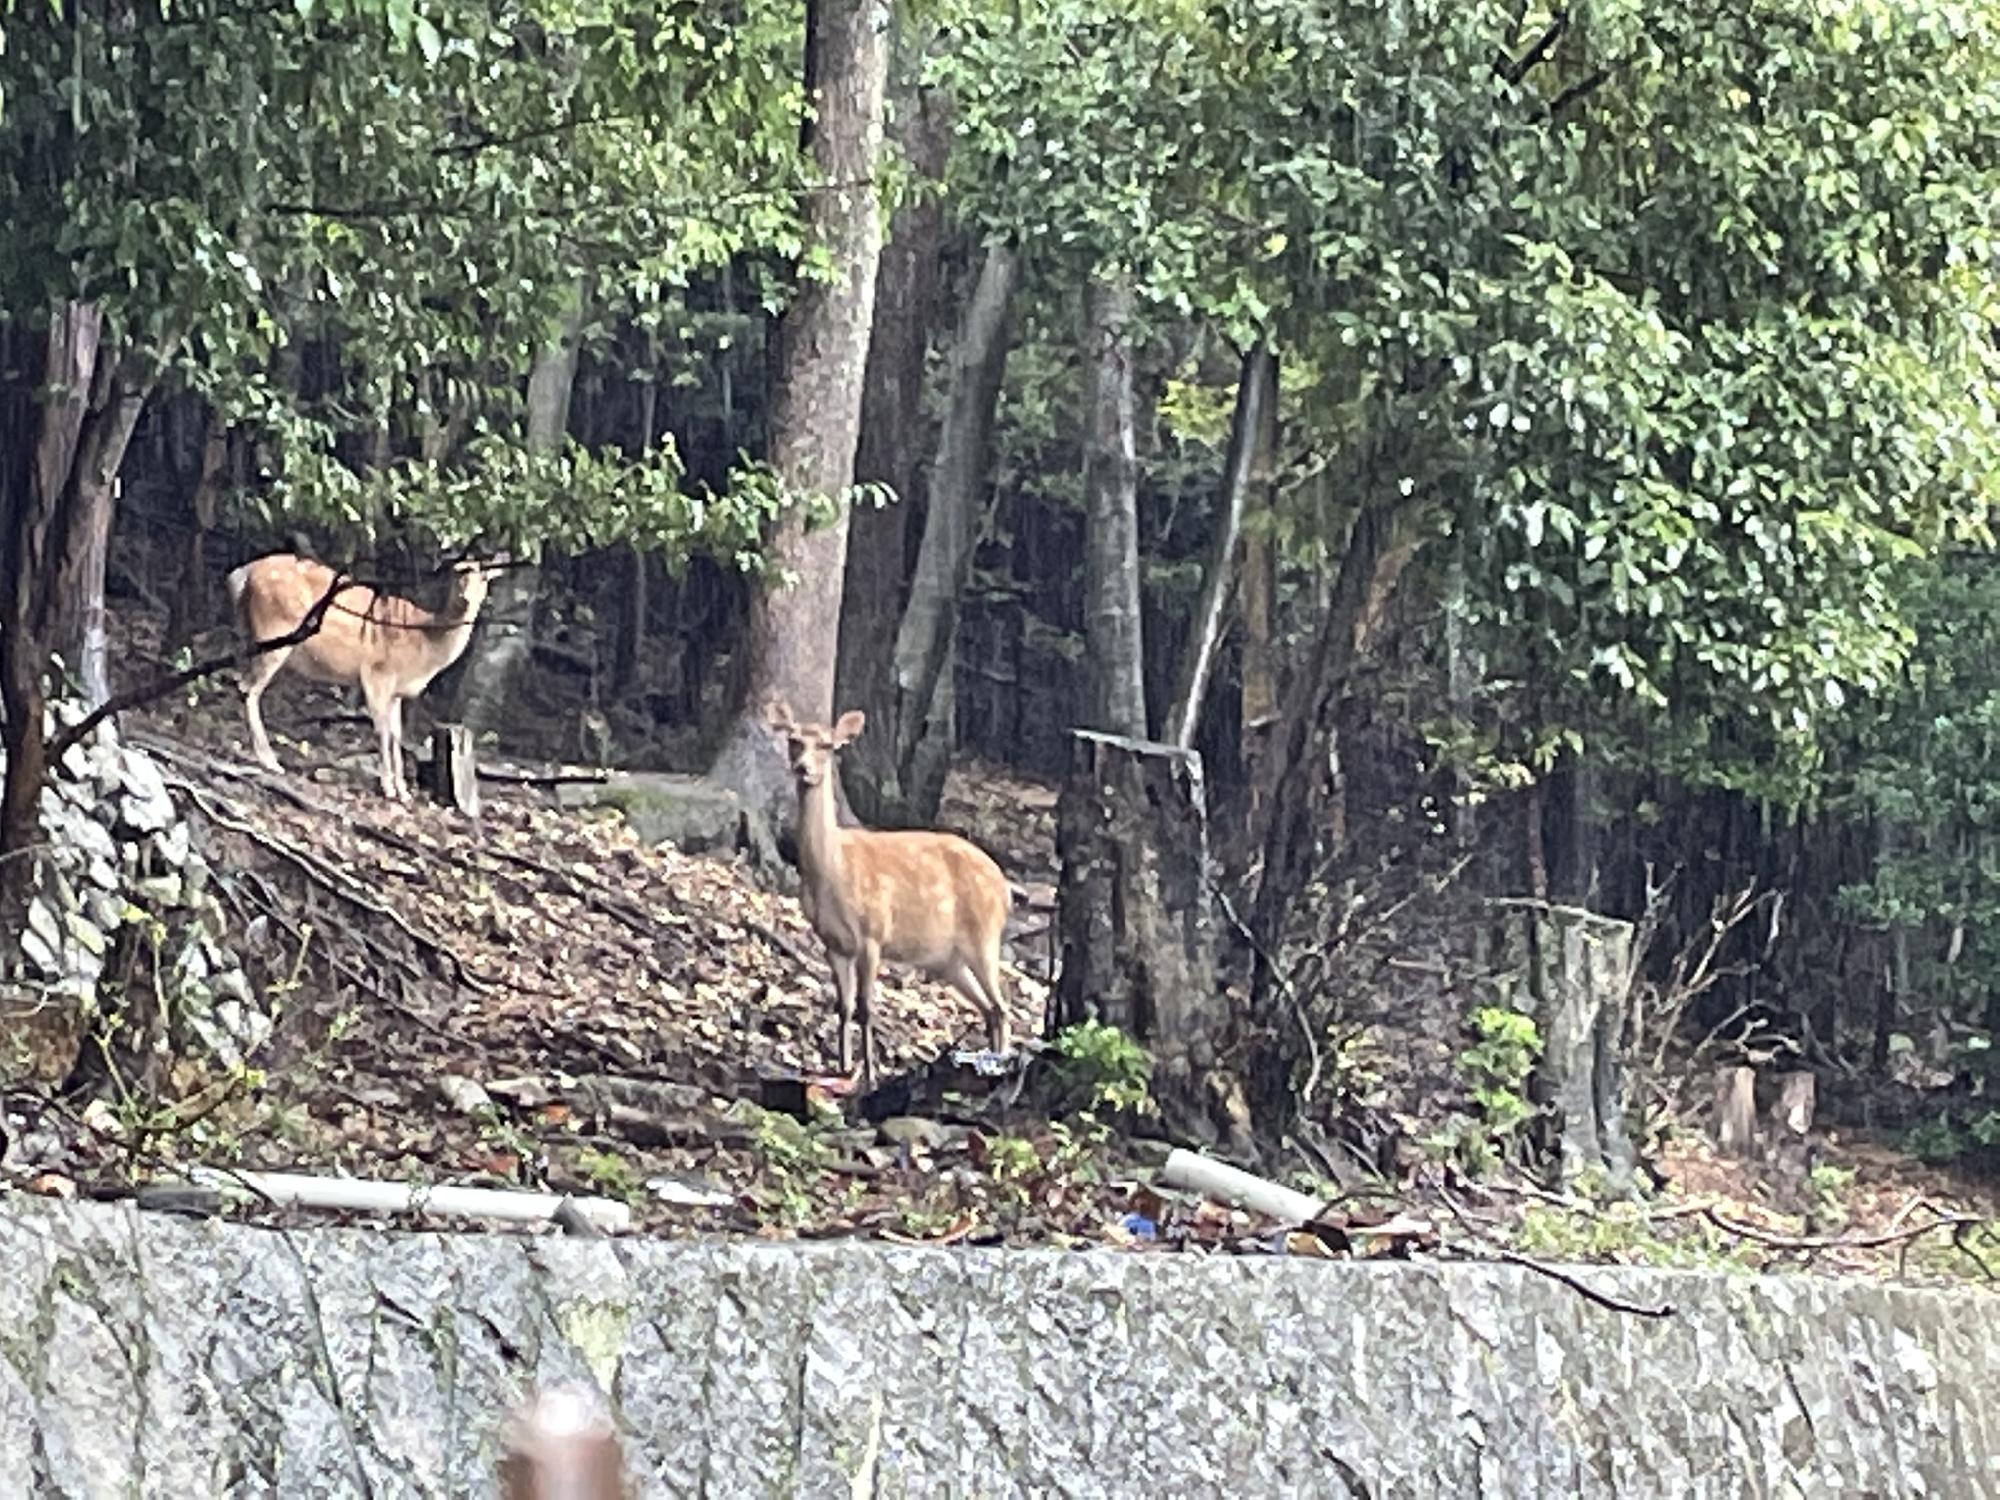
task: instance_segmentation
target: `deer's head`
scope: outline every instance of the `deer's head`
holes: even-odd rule
[[[800,723],[794,720],[787,705],[773,702],[766,710],[766,724],[783,743],[789,768],[801,792],[820,785],[826,779],[836,753],[862,733],[866,716],[859,710],[848,710],[831,728],[815,723]]]

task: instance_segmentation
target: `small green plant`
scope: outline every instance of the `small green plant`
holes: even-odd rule
[[[1087,1019],[1063,1030],[1052,1043],[1060,1070],[1071,1085],[1087,1094],[1087,1110],[1129,1111],[1143,1116],[1155,1110],[1150,1093],[1151,1059],[1143,1047],[1119,1028]]]
[[[630,1162],[618,1154],[590,1146],[580,1153],[577,1161],[578,1169],[589,1182],[603,1194],[630,1202],[637,1201],[642,1195],[642,1184],[636,1170]]]
[[[1846,1194],[1856,1180],[1856,1169],[1839,1167],[1829,1163],[1821,1163],[1812,1167],[1808,1177],[1808,1185],[1812,1198],[1810,1220],[1815,1232],[1830,1232],[1839,1230],[1847,1224],[1850,1216],[1846,1201]]]
[[[1966,1137],[1956,1128],[1949,1116],[1940,1116],[1936,1119],[1924,1121],[1911,1128],[1905,1136],[1905,1148],[1922,1162],[1934,1165],[1943,1165],[1957,1161],[1967,1150]]]
[[[1429,1137],[1425,1145],[1435,1154],[1454,1158],[1475,1176],[1491,1172],[1508,1157],[1524,1127],[1534,1118],[1537,1110],[1526,1094],[1528,1082],[1542,1051],[1542,1040],[1533,1018],[1504,1006],[1481,1006],[1467,1020],[1475,1040],[1456,1060],[1458,1071],[1468,1079],[1471,1096],[1480,1111],[1477,1120],[1460,1115],[1450,1125]]]
[[[766,1112],[757,1118],[755,1144],[772,1180],[769,1204],[781,1222],[797,1225],[808,1223],[814,1218],[815,1206],[812,1187],[821,1177],[831,1156],[826,1145],[816,1132],[788,1115]]]

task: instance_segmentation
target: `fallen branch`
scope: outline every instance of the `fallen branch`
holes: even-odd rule
[[[247,1171],[234,1172],[196,1166],[189,1172],[190,1181],[225,1192],[238,1187],[274,1206],[390,1214],[425,1214],[437,1216],[485,1218],[514,1222],[552,1222],[567,1203],[597,1230],[613,1234],[630,1228],[630,1206],[614,1200],[542,1193]]]
[[[477,768],[477,779],[501,784],[548,788],[571,784],[601,784],[610,780],[613,773],[609,769],[544,772],[511,771],[481,766]]]
[[[1677,1309],[1671,1304],[1640,1304],[1623,1300],[1592,1288],[1573,1275],[1546,1263],[1497,1246],[1482,1238],[1476,1244],[1469,1246],[1452,1246],[1448,1248],[1471,1259],[1494,1260],[1521,1267],[1558,1283],[1592,1303],[1608,1310],[1651,1319],[1662,1319],[1676,1315]]]
[[[1790,1236],[1730,1220],[1711,1206],[1702,1210],[1705,1217],[1720,1230],[1770,1248],[1788,1251],[1814,1253],[1829,1251],[1879,1248],[1908,1241],[1941,1229],[1950,1228],[1957,1234],[1992,1225],[1994,1221],[1975,1215],[1948,1213],[1932,1209],[1939,1216],[1923,1224],[1890,1229],[1878,1233],[1848,1236]]]

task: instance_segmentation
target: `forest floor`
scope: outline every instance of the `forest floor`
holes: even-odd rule
[[[11,1174],[18,1188],[69,1195],[204,1164],[599,1195],[627,1201],[643,1233],[856,1236],[915,1242],[1344,1254],[1461,1254],[1990,1280],[2000,1267],[1995,1191],[1966,1173],[1922,1165],[1886,1139],[1824,1134],[1789,1172],[1716,1157],[1695,1130],[1669,1134],[1654,1159],[1668,1185],[1643,1201],[1605,1205],[1550,1193],[1515,1177],[1475,1182],[1414,1147],[1378,1187],[1341,1196],[1318,1231],[1304,1234],[1161,1186],[1164,1145],[1109,1128],[1016,1071],[994,1080],[956,1052],[983,1044],[978,1014],[950,989],[891,975],[878,1011],[886,1089],[861,1102],[831,1075],[835,1018],[819,949],[794,899],[757,884],[744,863],[644,846],[615,814],[569,811],[533,780],[488,783],[477,823],[422,801],[398,808],[374,791],[371,735],[342,696],[289,679],[266,708],[287,773],[268,778],[246,762],[236,694],[223,682],[124,722],[203,821],[237,945],[260,984],[287,996],[285,1016],[255,1071],[220,1079],[184,1064],[173,1081],[179,1104],[44,1111],[39,1158]],[[1053,879],[1053,788],[968,765],[953,776],[942,821],[992,849],[1018,883],[1046,892]],[[1367,1106],[1393,1113],[1406,1140],[1422,1142],[1454,1080],[1454,1022],[1423,1029],[1374,1024],[1346,1050],[1396,1060]],[[1011,999],[1017,1035],[1043,1032],[1048,913],[1016,912]],[[1298,1158],[1271,1169],[1319,1192]]]

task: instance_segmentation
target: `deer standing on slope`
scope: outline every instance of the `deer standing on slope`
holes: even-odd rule
[[[454,568],[450,595],[443,609],[435,613],[362,584],[344,584],[323,616],[319,631],[297,645],[267,652],[248,663],[242,681],[245,714],[256,760],[268,770],[280,770],[262,719],[260,697],[287,661],[314,680],[359,687],[378,736],[381,793],[394,801],[410,798],[402,758],[402,700],[414,697],[463,654],[497,566],[460,561]],[[226,581],[240,627],[252,642],[281,637],[296,629],[335,584],[335,571],[314,560],[287,553],[267,555],[234,570]]]
[[[983,1012],[992,1050],[1009,1050],[1009,1025],[999,973],[1002,932],[1010,910],[1011,890],[1001,869],[988,855],[960,836],[934,831],[888,831],[840,827],[836,818],[835,754],[863,731],[863,713],[850,709],[833,727],[795,722],[787,705],[771,704],[766,715],[768,726],[784,740],[799,799],[798,854],[804,913],[827,950],[840,1003],[839,1066],[851,1076],[850,1025],[859,1013],[863,1088],[873,1088],[875,1063],[873,1005],[879,968],[884,959],[917,968],[954,986]]]

